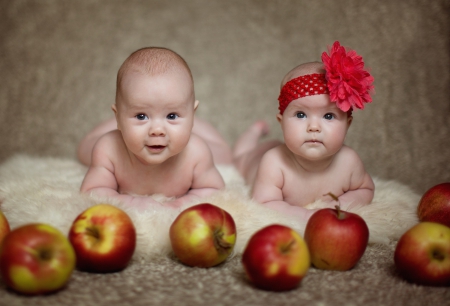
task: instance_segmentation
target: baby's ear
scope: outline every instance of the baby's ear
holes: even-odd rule
[[[349,128],[353,120],[353,116],[348,116],[347,121],[347,128]]]
[[[117,120],[117,108],[116,104],[113,104],[111,107],[111,108],[113,111],[116,117]]]
[[[116,104],[113,104],[111,107],[111,108],[113,111],[116,119],[117,125],[117,129],[119,129],[120,130],[118,118],[117,108]]]
[[[276,116],[279,123],[281,123],[283,116],[282,114],[278,113]]]

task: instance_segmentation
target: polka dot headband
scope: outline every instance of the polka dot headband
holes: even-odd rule
[[[293,79],[289,81],[284,85],[278,98],[279,102],[279,109],[281,115],[289,104],[292,101],[302,97],[313,95],[325,94],[329,94],[325,74],[308,74]]]
[[[287,82],[282,88],[279,97],[279,108],[280,114],[283,114],[290,102],[299,98],[312,95],[329,94],[331,101],[337,104],[338,108],[345,112],[351,112],[355,108],[364,109],[364,103],[369,103],[373,101],[370,95],[374,88],[373,83],[374,79],[367,70],[364,69],[364,63],[362,57],[357,54],[354,50],[344,48],[337,40],[331,48],[329,56],[325,51],[322,55],[322,59],[326,72],[325,74],[308,74],[293,79]]]

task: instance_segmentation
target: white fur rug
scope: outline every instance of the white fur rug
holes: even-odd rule
[[[220,170],[227,184],[226,189],[212,196],[190,204],[178,210],[163,207],[141,213],[134,209],[125,207],[120,202],[80,195],[79,190],[86,168],[74,160],[36,157],[17,155],[8,160],[0,166],[0,207],[8,219],[12,228],[32,222],[48,223],[59,229],[64,233],[68,233],[74,219],[87,208],[98,203],[108,203],[118,206],[128,213],[134,222],[138,234],[135,258],[149,257],[169,254],[171,250],[168,232],[172,222],[183,208],[199,203],[208,202],[223,208],[232,215],[237,226],[237,240],[235,248],[235,254],[241,253],[252,234],[259,229],[269,224],[277,223],[290,226],[303,235],[305,224],[261,205],[251,200],[248,195],[248,189],[233,167],[221,167]],[[376,189],[373,204],[352,210],[364,218],[370,230],[370,243],[388,243],[399,238],[405,231],[418,222],[416,210],[420,197],[408,187],[397,182],[375,179]],[[312,203],[311,206],[320,206],[320,203]]]

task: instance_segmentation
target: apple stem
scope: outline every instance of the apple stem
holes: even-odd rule
[[[340,201],[338,197],[331,192],[328,193],[323,195],[326,196],[324,195],[329,195],[333,200],[338,202],[338,205],[335,205],[335,209],[336,208],[338,212],[338,216],[339,216],[340,210]]]
[[[339,198],[331,192],[328,193],[323,195],[325,196],[327,195],[331,197],[333,200],[338,202],[339,204]]]
[[[85,229],[87,230],[86,231],[88,235],[92,236],[97,239],[101,238],[100,237],[100,234],[98,230],[96,229],[98,228],[93,227],[89,227]]]
[[[335,208],[337,212],[337,215],[338,219],[342,219],[342,213],[340,207],[340,205],[335,205]]]
[[[214,235],[215,237],[214,241],[216,249],[228,249],[232,247],[233,245],[230,243],[226,242],[223,238],[224,233],[219,231],[216,231]]]
[[[433,251],[432,256],[435,259],[439,261],[443,261],[445,258],[445,254],[444,256],[441,252],[437,251]]]
[[[52,251],[48,249],[41,249],[39,252],[39,258],[46,261],[50,260],[52,257]]]
[[[288,252],[295,243],[295,240],[294,239],[292,240],[285,246],[281,247],[281,252],[284,254]]]

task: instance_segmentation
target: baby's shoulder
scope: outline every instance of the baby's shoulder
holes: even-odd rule
[[[209,151],[207,143],[200,137],[194,134],[191,134],[191,135],[185,149],[187,150],[202,151]]]
[[[283,143],[268,150],[264,155],[266,155],[274,157],[278,156],[279,157],[283,156],[288,155],[289,151],[284,143]]]
[[[344,169],[349,170],[352,172],[356,170],[360,170],[364,169],[364,166],[362,161],[360,157],[356,151],[350,147],[345,145],[341,148],[341,149],[337,155],[337,158],[335,158],[335,163],[340,166],[339,167]]]
[[[120,145],[124,144],[122,133],[118,130],[113,130],[106,133],[99,138],[98,142],[109,145]]]
[[[112,156],[110,155],[120,154],[124,151],[125,145],[122,136],[121,132],[119,130],[115,130],[104,134],[99,138],[94,146],[93,153],[95,155],[99,154],[100,155],[105,155]]]
[[[339,152],[338,155],[340,158],[348,160],[360,160],[360,158],[358,154],[355,150],[350,147],[346,145],[344,145]]]
[[[291,160],[290,156],[290,152],[288,148],[287,148],[285,144],[281,144],[265,152],[262,158],[262,162],[272,165],[272,166],[277,165],[284,164],[289,163],[287,162]]]
[[[201,159],[211,157],[212,160],[212,155],[210,150],[207,144],[203,139],[198,136],[194,134],[191,134],[191,136],[186,146],[183,151],[183,156],[184,156],[189,159],[196,159],[200,158]]]

